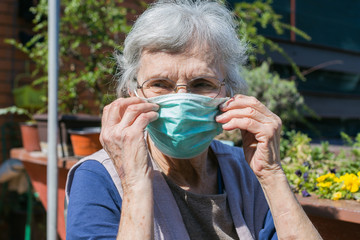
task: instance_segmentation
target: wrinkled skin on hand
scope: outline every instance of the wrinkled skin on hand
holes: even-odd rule
[[[256,98],[243,95],[235,95],[235,96],[222,105],[220,109],[223,113],[216,118],[217,122],[224,124],[222,129],[227,130],[241,129],[245,157],[247,161],[257,177],[261,179],[270,173],[281,171],[279,151],[281,128],[282,124],[280,118],[269,110],[259,101]]]
[[[144,130],[148,123],[157,119],[158,115],[157,111],[159,107],[155,104],[147,102],[139,98],[132,97],[130,98],[120,98],[105,107],[103,111],[102,124],[102,128],[100,136],[100,141],[106,151],[112,160],[121,179],[122,185],[124,192],[140,184],[144,179],[148,180],[152,174],[152,167],[150,165],[144,137]]]

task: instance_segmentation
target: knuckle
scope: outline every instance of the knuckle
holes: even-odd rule
[[[247,128],[251,126],[253,122],[253,120],[248,118],[244,118],[243,120],[246,127]]]
[[[139,110],[139,106],[137,105],[131,105],[127,107],[127,111],[134,112],[138,112]]]
[[[133,141],[135,134],[134,134],[130,131],[128,130],[130,129],[123,130],[118,133],[120,134],[117,134],[116,140],[120,145],[125,146],[126,146],[126,144]]]
[[[143,122],[148,121],[149,115],[151,114],[147,113],[141,113],[138,117],[139,121]]]
[[[274,127],[277,131],[278,130],[282,128],[282,122],[281,118],[274,114]]]
[[[102,145],[107,145],[110,141],[111,138],[107,135],[109,134],[101,133],[100,136],[100,140],[102,143]]]
[[[122,99],[118,99],[114,101],[109,105],[112,106],[118,107],[123,105],[123,103]]]
[[[119,98],[117,99],[110,104],[112,107],[120,108],[124,108],[122,107],[126,106],[126,99],[124,98]]]
[[[251,116],[251,117],[255,115],[256,114],[256,110],[254,108],[248,107],[246,109],[247,115]]]
[[[111,105],[109,104],[110,105],[106,105],[103,109],[103,113],[108,112]]]
[[[249,98],[250,105],[255,106],[259,106],[261,104],[259,100],[252,96],[250,97]]]
[[[234,99],[238,99],[242,97],[240,94],[237,94],[233,96]]]
[[[118,140],[120,140],[122,142],[126,140],[129,140],[132,136],[129,132],[128,130],[124,129],[117,134]]]

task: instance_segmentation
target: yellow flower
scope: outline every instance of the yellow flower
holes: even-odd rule
[[[332,182],[320,182],[318,185],[319,187],[328,188],[332,185]]]
[[[360,183],[358,177],[354,174],[350,174],[346,173],[346,174],[340,177],[341,178],[343,179],[345,185],[347,190],[353,193],[358,192]]]
[[[335,174],[333,173],[328,173],[326,174],[321,176],[316,179],[318,183],[319,182],[322,182],[328,179],[331,180],[335,180],[337,178]]]
[[[342,181],[340,178],[336,177],[335,176],[334,181],[337,183],[343,182]]]
[[[353,184],[350,189],[350,192],[354,193],[358,191],[359,189],[359,185]]]
[[[334,200],[338,200],[342,197],[342,193],[340,192],[337,192],[333,193],[333,194],[331,199]]]
[[[327,174],[328,178],[333,179],[337,178],[335,174],[333,173],[329,173]]]
[[[360,179],[360,170],[357,174]]]
[[[319,177],[315,180],[318,182],[322,182],[328,177],[325,175],[323,175]]]

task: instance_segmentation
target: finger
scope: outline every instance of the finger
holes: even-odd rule
[[[256,98],[238,94],[227,102],[226,101],[225,106],[222,106],[221,110],[226,112],[227,111],[238,108],[239,109],[249,107],[253,108],[261,114],[265,116],[278,127],[279,126],[281,127],[282,123],[281,119],[275,114],[272,112],[264,105],[259,101]],[[266,124],[270,121],[265,121]]]
[[[107,110],[107,114],[105,117],[106,121],[104,123],[104,127],[112,126],[119,123],[121,120],[127,108],[131,105],[145,102],[145,100],[139,98],[133,97],[129,98],[120,98],[112,102],[108,108],[105,110]]]
[[[101,120],[101,126],[104,127],[106,125],[108,113],[110,107],[110,103],[109,105],[106,105],[103,109]]]
[[[239,129],[247,131],[253,134],[258,141],[265,141],[274,136],[275,132],[275,128],[273,124],[267,124],[261,123],[253,119],[249,118],[234,118],[222,126],[224,130],[230,131],[239,128]]]
[[[138,98],[118,98],[116,100],[104,107],[102,117],[102,124],[100,136],[100,141],[103,146],[104,146],[105,136],[107,137],[110,135],[109,131],[111,131],[111,127],[116,124],[120,122],[122,114],[124,114],[121,112],[125,111],[128,105],[137,103],[145,101]]]
[[[232,109],[231,109],[221,114],[216,117],[216,121],[220,123],[226,123],[230,121],[231,119],[236,118],[251,118],[262,123],[270,123],[275,121],[261,113],[255,109],[250,107],[244,107],[246,108]]]
[[[136,119],[133,124],[129,128],[135,129],[135,131],[139,131],[140,129],[142,133],[146,127],[149,123],[154,121],[158,119],[159,115],[159,113],[157,112],[151,111],[149,112],[141,113]]]
[[[105,148],[104,136],[106,134],[104,133],[107,128],[107,121],[108,113],[110,106],[110,104],[109,104],[107,105],[103,108],[103,110],[101,120],[101,124],[100,141],[101,145]]]
[[[158,105],[153,103],[149,103],[145,102],[146,103],[131,104],[133,105],[128,106],[121,120],[120,125],[123,128],[127,127],[133,124],[133,123],[137,118],[139,116],[143,113],[151,112],[151,111],[155,112],[159,110],[159,106]]]
[[[255,97],[242,95],[238,94],[233,97],[223,104],[221,105],[220,110],[223,111],[227,111],[233,109],[243,108],[250,107],[255,109],[266,116],[270,117],[274,114],[264,105],[258,100]]]

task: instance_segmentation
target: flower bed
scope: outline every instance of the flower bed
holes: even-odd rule
[[[355,200],[360,201],[360,133],[353,141],[347,134],[342,134],[344,140],[348,146],[346,150],[342,149],[337,153],[330,151],[330,147],[328,143],[324,142],[319,146],[310,146],[311,139],[306,135],[292,131],[286,133],[281,143],[281,154],[283,161],[283,167],[293,191],[300,194],[305,197],[312,195],[316,195],[317,197],[335,200],[344,199]]]
[[[338,177],[333,173],[328,173],[321,176],[316,179],[317,183],[317,187],[319,188],[319,193],[326,198],[331,198],[332,200],[347,199],[355,198],[356,200],[360,200],[360,194],[359,190],[360,180],[360,170],[356,175],[352,173],[351,174],[347,173],[339,177]]]

